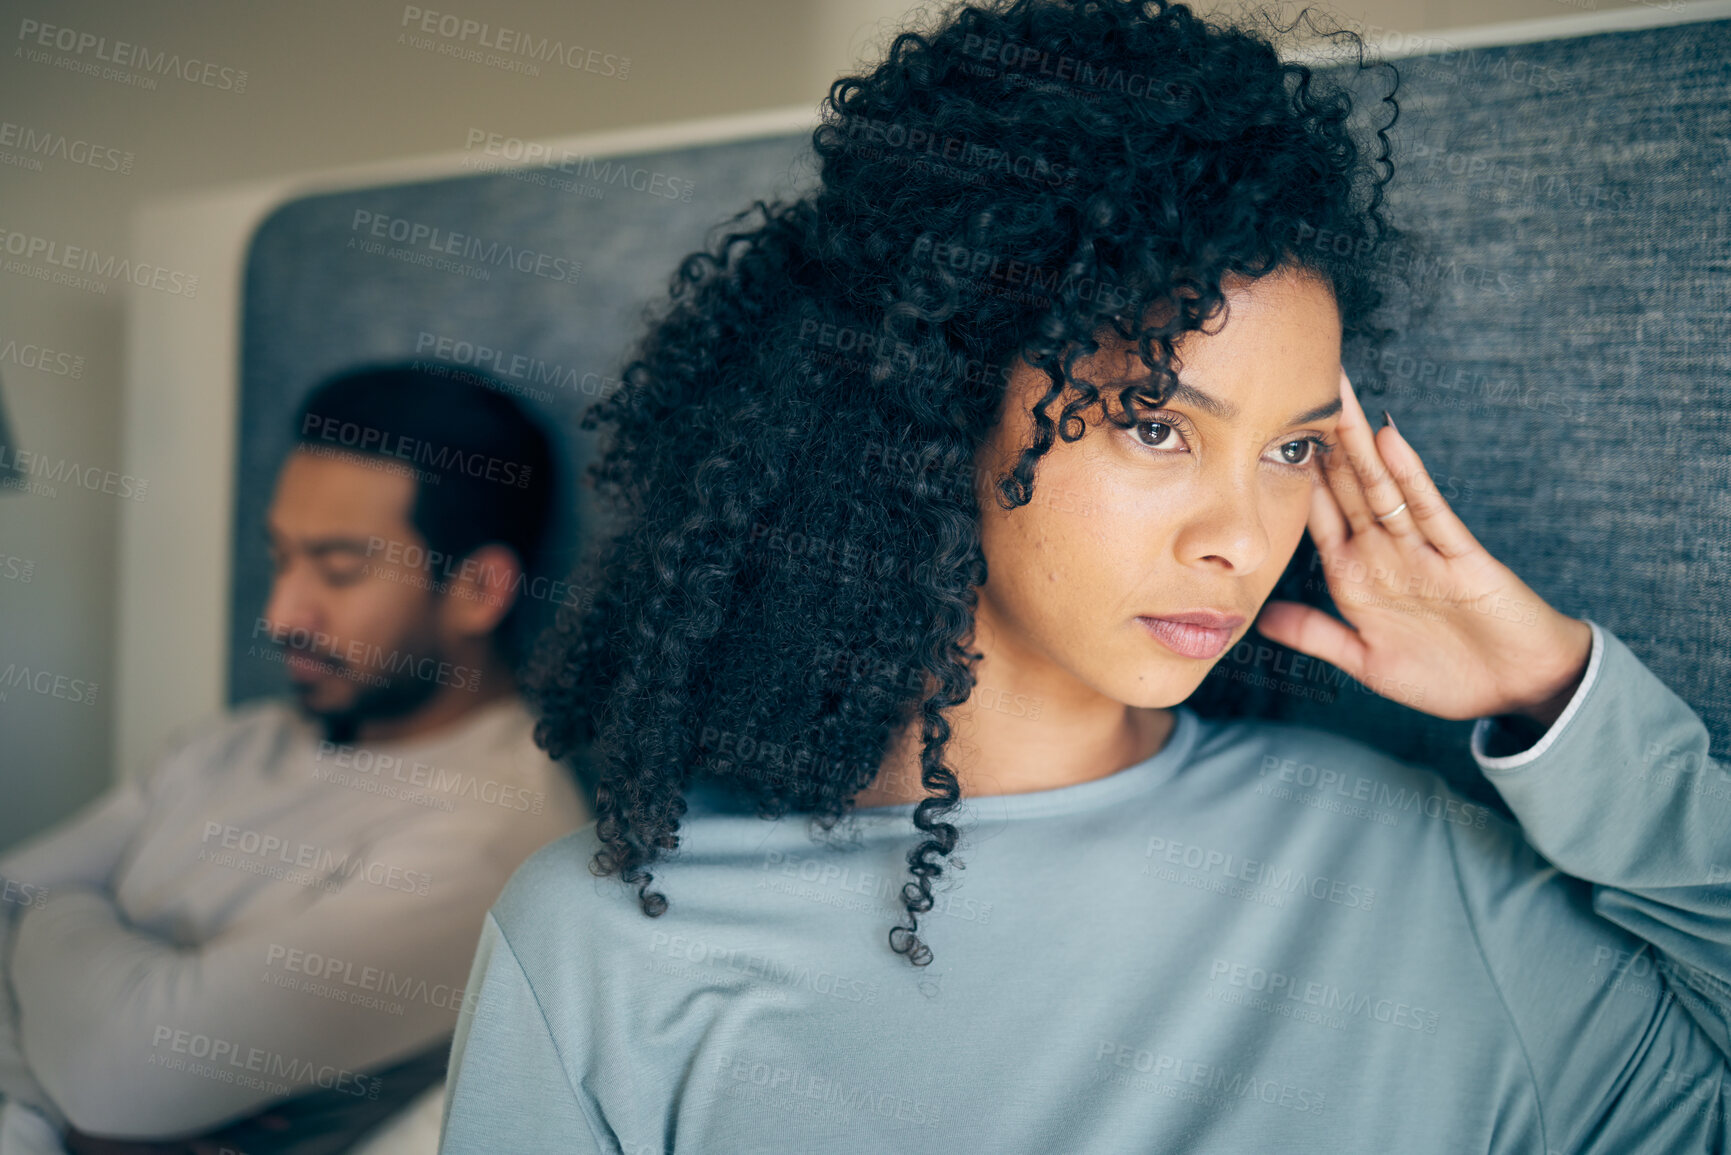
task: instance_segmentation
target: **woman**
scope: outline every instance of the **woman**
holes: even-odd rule
[[[1709,765],[1703,724],[1610,632],[1552,608],[1472,538],[1390,419],[1373,431],[1341,365],[1377,343],[1392,97],[1369,155],[1349,130],[1352,101],[1247,32],[1205,24],[1180,5],[1018,0],[956,11],[929,34],[901,36],[871,75],[836,82],[816,136],[821,186],[686,262],[621,391],[589,414],[611,432],[598,477],[620,520],[593,564],[605,586],[592,612],[566,618],[540,658],[541,741],[558,758],[591,743],[601,769],[596,824],[543,850],[518,872],[485,924],[453,1053],[445,1151],[1674,1151],[1724,1147],[1721,1083],[1731,1048],[1731,818],[1722,791],[1641,783],[1655,752]],[[1279,702],[1223,699],[1209,668],[1254,625],[1266,638],[1336,665],[1373,690],[1445,719],[1477,719],[1472,752],[1519,822],[1467,801],[1435,774],[1277,715]],[[1286,597],[1309,563],[1317,550],[1340,618]]]

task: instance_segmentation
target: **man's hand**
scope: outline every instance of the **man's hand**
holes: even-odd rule
[[[70,1128],[62,1141],[70,1155],[247,1155],[219,1139],[212,1137],[196,1137],[176,1140],[148,1141],[97,1138]],[[266,1113],[248,1121],[273,1130],[287,1130],[290,1125],[285,1117]]]
[[[63,1138],[63,1144],[71,1155],[191,1155],[195,1151],[192,1140],[153,1142],[105,1139],[91,1136],[70,1128]]]

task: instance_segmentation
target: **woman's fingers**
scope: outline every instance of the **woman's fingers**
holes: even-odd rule
[[[1391,424],[1386,435],[1379,438],[1384,447],[1383,456],[1400,480],[1409,507],[1403,517],[1410,514],[1419,532],[1445,558],[1452,559],[1463,556],[1483,548],[1442,496],[1415,451]]]
[[[1319,658],[1358,679],[1364,667],[1366,646],[1353,629],[1317,608],[1290,601],[1271,601],[1266,603],[1254,623],[1257,630],[1269,638],[1294,650]]]
[[[1358,508],[1346,507],[1353,533],[1365,533],[1378,526],[1402,543],[1415,544],[1424,540],[1423,530],[1411,512],[1410,504],[1400,482],[1385,464],[1375,434],[1343,371],[1342,388],[1343,411],[1336,428],[1351,469],[1341,480],[1359,484],[1362,494]]]
[[[1331,484],[1320,480],[1313,486],[1308,526],[1311,537],[1319,552],[1326,558],[1345,545],[1349,537],[1349,528],[1347,520],[1339,505]]]
[[[1350,385],[1343,370],[1340,381],[1343,410],[1336,429],[1338,441],[1333,451],[1325,456],[1323,473],[1336,505],[1353,533],[1365,532],[1372,522],[1373,514],[1369,512],[1363,486],[1350,459],[1363,451],[1348,435],[1356,412],[1359,423],[1363,424],[1363,417],[1351,395]]]

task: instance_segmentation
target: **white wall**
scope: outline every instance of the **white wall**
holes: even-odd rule
[[[56,820],[150,756],[156,741],[198,704],[222,700],[216,633],[203,626],[223,549],[211,526],[227,526],[228,492],[208,479],[227,476],[232,404],[180,385],[201,375],[233,373],[235,321],[221,287],[239,268],[208,235],[240,229],[268,191],[349,166],[456,152],[471,127],[542,139],[762,109],[812,109],[831,81],[883,44],[908,7],[899,0],[513,0],[419,5],[588,46],[631,61],[626,80],[550,67],[529,77],[400,45],[405,5],[384,0],[187,0],[148,6],[113,0],[0,0],[0,123],[0,154],[24,155],[15,133],[52,133],[101,150],[98,166],[41,158],[41,170],[0,159],[0,248],[16,235],[155,262],[201,278],[197,297],[111,283],[103,294],[0,270],[0,388],[17,447],[43,456],[56,471],[79,466],[91,487],[62,479],[51,496],[0,490],[0,672],[15,664],[62,677],[57,692],[6,689],[0,714],[0,848]],[[1590,0],[1345,0],[1339,18],[1378,37],[1580,12]],[[152,91],[61,66],[56,61],[101,67],[93,51],[41,49],[29,34],[33,23],[174,53],[215,65],[210,84],[160,77]],[[131,488],[124,473],[150,482],[141,501],[101,491],[107,470],[111,489]],[[65,354],[48,369],[23,365],[26,347]],[[1650,6],[1602,3],[1647,16]],[[70,698],[93,684],[94,702]]]
[[[140,348],[165,338],[161,316],[202,330],[205,339],[187,373],[211,368],[203,359],[233,356],[232,317],[210,307],[233,267],[201,267],[183,237],[129,228],[138,209],[194,190],[460,149],[471,126],[536,138],[776,106],[815,104],[822,90],[807,82],[812,21],[807,0],[633,0],[629,3],[516,0],[419,5],[458,12],[631,59],[626,80],[561,69],[526,77],[396,44],[405,5],[381,0],[185,0],[149,6],[110,0],[0,0],[0,152],[10,131],[52,132],[131,156],[124,174],[47,158],[39,172],[0,160],[0,229],[111,254],[153,255],[169,268],[201,275],[198,297],[134,288],[135,318],[154,315]],[[196,687],[193,699],[220,701],[219,670],[205,630],[176,618],[184,589],[122,585],[118,570],[120,541],[185,564],[180,570],[196,587],[206,556],[200,513],[228,509],[226,491],[184,487],[140,467],[132,470],[153,484],[140,502],[111,495],[62,482],[53,497],[0,490],[0,672],[14,662],[98,686],[93,705],[12,689],[0,707],[0,847],[61,817],[150,755],[154,739],[180,718],[161,715],[158,704],[189,699],[169,691],[175,683]],[[189,436],[194,444],[225,445],[234,413],[225,405],[177,406],[172,388],[140,390],[132,412],[125,412],[127,291],[116,283],[101,295],[0,270],[0,359],[11,341],[83,357],[77,379],[0,360],[0,387],[15,442],[54,463],[125,470],[128,450]],[[149,91],[28,59],[27,20],[166,51],[247,73],[244,93],[166,78]],[[117,660],[118,606],[154,615],[149,652],[128,654],[124,678]]]

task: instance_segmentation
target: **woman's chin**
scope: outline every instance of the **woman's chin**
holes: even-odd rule
[[[1213,662],[1191,661],[1183,671],[1176,671],[1167,666],[1150,666],[1133,675],[1127,684],[1116,677],[1105,684],[1108,695],[1128,707],[1140,709],[1169,709],[1189,699],[1205,678]]]

